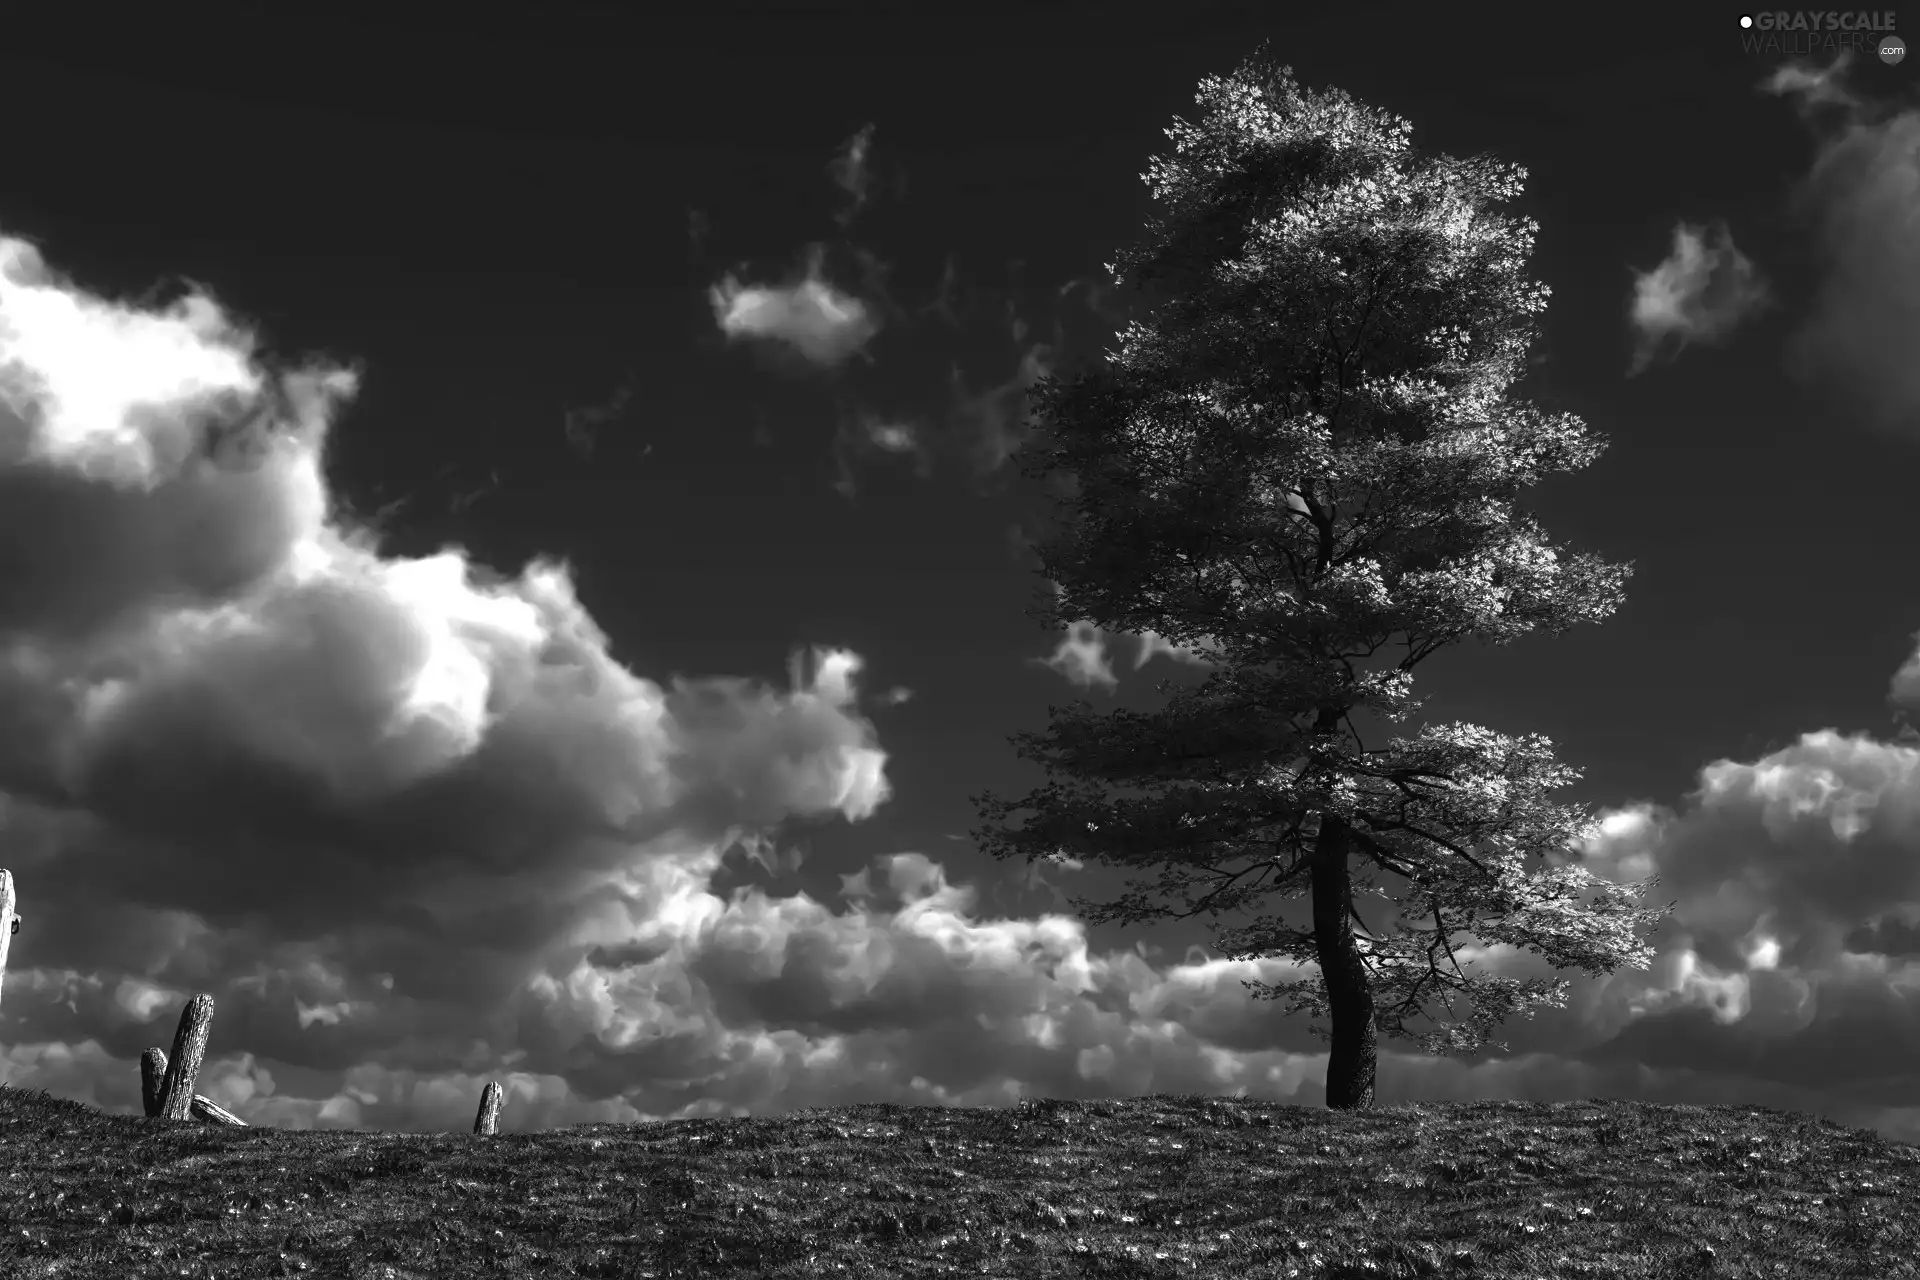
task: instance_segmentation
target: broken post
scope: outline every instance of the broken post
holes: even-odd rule
[[[214,1005],[211,995],[199,994],[190,1001],[183,1013],[177,1030],[172,1052],[167,1061],[161,1093],[159,1115],[167,1119],[184,1120],[189,1118],[196,1078],[203,1061]]]
[[[3,983],[10,938],[19,925],[15,914],[16,900],[14,882],[10,870],[0,869],[0,983]]]
[[[160,1113],[160,1101],[168,1058],[164,1051],[156,1046],[144,1051],[141,1061],[141,1076],[143,1109],[146,1116],[157,1117]],[[204,1095],[195,1093],[189,1108],[193,1117],[206,1122],[245,1126],[245,1122],[219,1106]]]
[[[146,1117],[157,1117],[160,1113],[160,1103],[167,1062],[166,1052],[156,1046],[145,1050],[141,1059],[141,1079],[143,1110]]]
[[[474,1134],[479,1135],[491,1135],[495,1132],[502,1101],[502,1088],[498,1081],[491,1081],[484,1088],[474,1127]]]

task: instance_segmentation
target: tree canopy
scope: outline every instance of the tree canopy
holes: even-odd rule
[[[1053,706],[1048,731],[1013,736],[1020,755],[1045,766],[1048,784],[1016,800],[975,796],[983,819],[1031,814],[1021,827],[985,826],[974,835],[994,857],[1075,858],[1162,869],[1154,889],[1185,908],[1149,903],[1143,879],[1112,903],[1075,902],[1090,924],[1243,910],[1268,893],[1310,894],[1312,930],[1291,929],[1272,915],[1215,937],[1233,960],[1278,956],[1318,965],[1318,976],[1249,990],[1332,1019],[1326,1102],[1339,1109],[1372,1105],[1377,1032],[1411,1037],[1403,1022],[1433,996],[1470,995],[1472,1016],[1423,1037],[1429,1053],[1477,1049],[1502,1017],[1563,1001],[1567,983],[1463,973],[1449,939],[1463,929],[1599,975],[1652,957],[1633,931],[1666,913],[1633,910],[1640,896],[1569,863],[1529,871],[1525,860],[1564,852],[1595,829],[1589,812],[1547,797],[1580,774],[1555,763],[1550,741],[1448,722],[1368,748],[1351,718],[1360,709],[1397,723],[1416,711],[1411,668],[1468,636],[1495,644],[1610,616],[1631,568],[1556,548],[1516,496],[1544,476],[1584,468],[1604,447],[1574,414],[1550,414],[1513,395],[1549,291],[1522,275],[1537,226],[1498,210],[1522,190],[1517,166],[1415,152],[1408,123],[1335,90],[1308,92],[1263,49],[1229,76],[1201,81],[1198,122],[1177,120],[1145,177],[1159,211],[1109,271],[1148,304],[1102,363],[1073,377],[1037,383],[1024,474],[1064,484],[1059,522],[1033,548],[1052,590],[1034,613],[1049,628],[1084,619],[1112,632],[1150,633],[1209,655],[1212,671],[1197,687],[1161,682],[1167,705],[1153,714]],[[1353,896],[1380,869],[1406,878],[1400,931],[1380,937],[1361,920]]]

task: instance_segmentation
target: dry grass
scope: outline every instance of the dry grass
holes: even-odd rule
[[[1920,1277],[1920,1149],[1796,1114],[1746,1108],[1661,1107],[1620,1102],[1420,1104],[1349,1113],[1229,1098],[1163,1097],[1081,1103],[1042,1101],[991,1110],[865,1105],[772,1118],[593,1126],[491,1137],[238,1128],[105,1115],[90,1107],[0,1086],[0,1274],[19,1280],[306,1276],[368,1280],[503,1277],[1079,1277],[1386,1278],[1397,1277]]]

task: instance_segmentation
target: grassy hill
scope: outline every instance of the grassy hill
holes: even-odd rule
[[[589,1126],[492,1136],[272,1130],[106,1115],[88,1106],[0,1085],[0,1274],[17,1280],[308,1277],[384,1280],[582,1277],[1050,1277],[1386,1280],[1395,1277],[1920,1277],[1920,1149],[1797,1114],[1750,1108],[1665,1107],[1621,1102],[1418,1104],[1349,1113],[1232,1098],[1163,1097],[1087,1102],[1032,1100],[1001,1110],[863,1105],[770,1118]]]

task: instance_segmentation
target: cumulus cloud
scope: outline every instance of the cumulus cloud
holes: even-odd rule
[[[800,815],[869,816],[888,794],[883,755],[855,705],[858,656],[819,650],[785,693],[731,677],[652,683],[615,662],[561,561],[537,560],[512,577],[496,574],[453,549],[422,558],[391,557],[333,506],[322,468],[328,434],[358,386],[354,371],[324,366],[272,368],[249,331],[200,291],[161,311],[115,304],[53,273],[32,245],[6,238],[0,246],[0,546],[9,585],[0,607],[0,770],[7,827],[59,832],[59,839],[24,843],[11,867],[57,927],[43,936],[106,940],[94,957],[150,975],[219,954],[333,957],[288,965],[290,987],[380,992],[383,1009],[447,987],[453,965],[471,961],[476,1021],[505,979],[487,938],[502,901],[520,902],[513,938],[557,944],[620,882],[635,893],[670,892],[752,832]],[[136,907],[226,933],[189,957],[159,934],[121,936],[110,924]],[[17,966],[8,989],[11,1013],[33,1002]],[[420,953],[423,922],[445,954]],[[382,959],[380,979],[355,967],[370,955]],[[516,981],[543,962],[534,945]]]
[[[805,274],[798,282],[782,285],[743,285],[730,273],[710,290],[710,300],[718,326],[729,339],[782,343],[813,365],[832,368],[861,350],[880,327],[874,314],[861,299],[837,290],[821,276],[823,256],[816,250],[811,254]]]
[[[1722,223],[1705,229],[1682,222],[1674,228],[1671,254],[1649,273],[1635,272],[1635,286],[1629,321],[1635,336],[1635,351],[1629,377],[1644,371],[1663,348],[1676,353],[1691,343],[1719,341],[1764,304],[1769,294],[1753,263],[1734,246],[1728,228]]]
[[[571,769],[565,785],[593,788],[597,819],[620,822],[698,791],[709,771],[791,760],[793,744],[754,746],[755,733],[797,733],[800,743],[829,748],[847,785],[754,777],[750,794],[798,805],[868,811],[885,793],[862,728],[820,708],[846,705],[855,657],[824,654],[816,687],[779,706],[741,688],[718,698],[724,729],[688,752],[717,698],[659,691],[616,665],[560,562],[540,561],[505,579],[451,551],[420,559],[381,556],[374,536],[334,518],[321,466],[330,419],[356,390],[351,371],[313,367],[270,372],[256,356],[254,339],[201,293],[158,313],[114,306],[51,274],[30,245],[8,240],[0,257],[0,405],[0,537],[17,585],[0,608],[1,678],[14,705],[59,728],[41,743],[40,765],[14,777],[98,808],[162,806],[237,780],[227,769],[275,774],[310,806],[354,808],[485,769],[487,759],[530,768],[544,752],[614,753]],[[624,775],[614,756],[644,767]]]
[[[1816,377],[1866,410],[1875,427],[1907,434],[1920,434],[1920,368],[1910,355],[1920,335],[1920,109],[1881,107],[1862,98],[1847,87],[1845,55],[1823,70],[1791,63],[1770,76],[1762,88],[1792,100],[1818,140],[1818,152],[1800,195],[1816,226],[1822,271],[1811,312],[1792,342],[1796,367],[1803,375]]]
[[[1585,1060],[1603,1069],[1636,1069],[1674,1080],[1719,1077],[1746,1098],[1805,1098],[1824,1092],[1824,1103],[1788,1105],[1912,1140],[1920,1131],[1920,1108],[1885,1064],[1907,1062],[1920,1046],[1920,1025],[1910,992],[1916,957],[1905,942],[1920,914],[1920,827],[1920,751],[1823,729],[1750,763],[1722,759],[1706,767],[1684,811],[1644,805],[1613,814],[1589,859],[1632,877],[1658,870],[1664,896],[1676,894],[1678,903],[1649,974],[1584,990],[1559,1020],[1584,1022]]]

